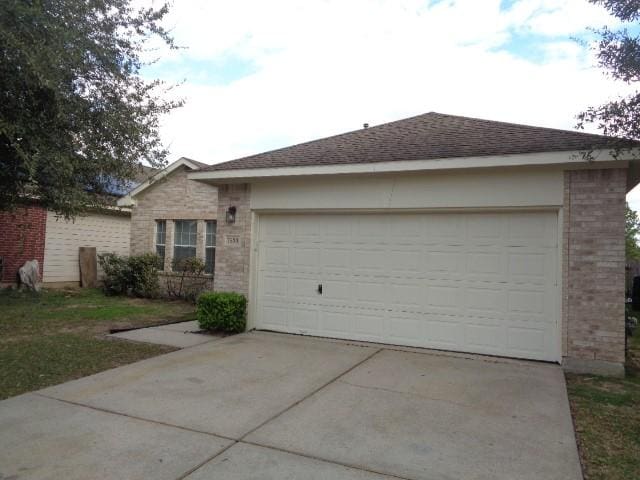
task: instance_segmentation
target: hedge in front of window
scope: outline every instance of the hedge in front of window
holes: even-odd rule
[[[98,254],[98,261],[103,271],[102,279],[104,291],[108,294],[123,294],[151,298],[158,296],[159,290],[158,272],[157,267],[159,260],[157,255],[150,253],[127,257],[112,253]]]
[[[246,328],[246,314],[247,300],[244,295],[233,292],[205,292],[198,297],[196,313],[200,328],[205,330],[214,331],[220,331],[228,333],[242,333]]]

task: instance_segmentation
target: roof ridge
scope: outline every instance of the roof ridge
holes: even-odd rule
[[[209,167],[217,167],[229,162],[233,162],[260,155],[267,153],[274,153],[293,148],[340,137],[377,129],[397,123],[418,118],[428,115],[438,113],[433,111],[425,113],[387,122],[372,126],[356,129],[311,140],[301,142],[267,151],[251,154],[214,164],[206,165]]]

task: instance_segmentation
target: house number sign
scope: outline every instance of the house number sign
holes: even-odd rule
[[[225,245],[230,246],[239,246],[240,244],[240,236],[238,235],[225,235]]]

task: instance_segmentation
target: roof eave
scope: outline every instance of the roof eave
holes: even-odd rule
[[[584,151],[547,152],[505,155],[446,158],[420,160],[324,165],[238,169],[198,171],[189,174],[188,178],[195,180],[229,182],[254,179],[285,177],[324,175],[395,173],[408,172],[484,168],[553,165],[566,165],[574,168],[580,164],[592,164],[596,163],[604,165],[608,162],[626,162],[631,159],[639,157],[640,149],[634,149],[622,158],[613,156],[611,150],[593,150],[586,160]]]
[[[117,201],[117,205],[123,207],[127,207],[135,205],[135,196],[136,196],[162,178],[167,176],[181,166],[186,166],[192,170],[196,171],[200,170],[201,167],[192,160],[185,157],[181,157],[166,167],[150,177]]]

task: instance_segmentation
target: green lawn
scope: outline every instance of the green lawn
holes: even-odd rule
[[[105,339],[111,328],[124,328],[191,320],[195,318],[193,305],[180,302],[137,299],[122,297],[107,297],[100,290],[79,289],[75,290],[51,290],[38,294],[5,290],[0,291],[0,399],[16,395],[171,351],[174,348]]]
[[[582,375],[566,375],[570,400],[583,467],[586,480],[635,480],[640,478],[640,330],[636,330],[635,336],[630,339],[630,347],[627,362],[627,374],[625,378],[617,378]]]

